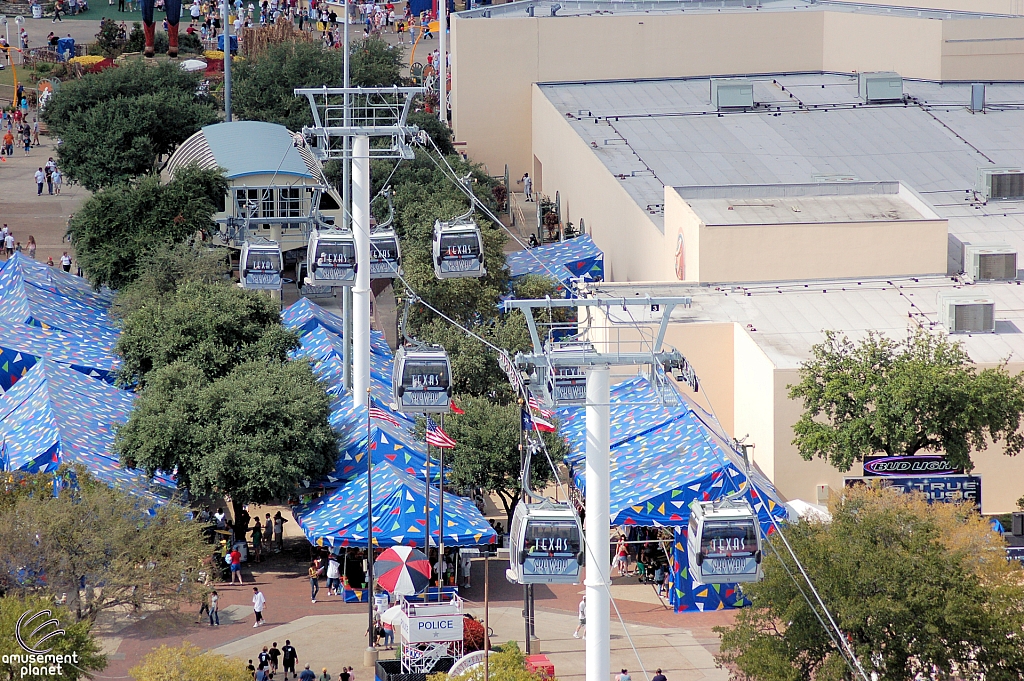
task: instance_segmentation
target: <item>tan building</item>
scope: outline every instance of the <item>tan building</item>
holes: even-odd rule
[[[507,163],[514,178],[528,171],[535,177],[534,189],[554,196],[548,169],[530,151],[539,147],[534,137],[531,87],[536,83],[618,79],[625,80],[764,73],[897,71],[908,78],[938,81],[1024,81],[1024,16],[1023,0],[921,0],[888,4],[774,0],[658,1],[619,3],[564,0],[526,0],[459,13],[452,19],[452,119],[457,140],[465,142],[468,154],[497,175]]]
[[[723,81],[705,78],[534,84],[532,147],[547,193],[559,192],[563,220],[582,221],[605,254],[606,290],[615,295],[688,295],[694,302],[670,328],[667,341],[687,355],[701,379],[703,398],[729,433],[755,444],[754,459],[785,497],[817,501],[820,485],[841,488],[845,475],[822,461],[803,462],[791,440],[802,406],[787,396],[801,364],[829,329],[859,340],[871,329],[898,338],[917,326],[935,332],[977,329],[957,336],[979,367],[1005,364],[1012,373],[1024,370],[1024,289],[1017,282],[1016,255],[1024,246],[1024,84],[988,84],[983,92],[968,83],[944,84],[882,75],[820,74],[745,76]],[[1009,512],[1024,493],[1024,459],[1007,457],[996,446],[975,456],[986,514]],[[621,320],[610,335],[620,339],[637,333],[631,320]]]

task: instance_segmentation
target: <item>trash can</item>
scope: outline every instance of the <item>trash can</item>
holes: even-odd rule
[[[43,16],[43,10],[41,5],[37,4],[32,4],[32,19],[41,19]]]

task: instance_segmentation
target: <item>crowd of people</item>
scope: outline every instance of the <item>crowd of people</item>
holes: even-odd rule
[[[670,577],[669,561],[662,548],[657,533],[659,528],[630,526],[628,535],[619,533],[611,545],[612,567],[617,570],[619,577],[635,577],[642,583],[650,583],[656,586],[660,595],[668,596],[668,584]]]
[[[257,655],[255,666],[253,659],[249,659],[247,668],[254,681],[273,681],[277,678],[284,681],[290,678],[302,681],[333,681],[333,677],[325,666],[318,677],[309,664],[305,664],[302,670],[297,673],[296,668],[299,661],[299,653],[287,638],[283,647],[279,648],[276,641],[269,646],[264,645]],[[338,681],[355,681],[355,673],[353,668],[349,666],[344,666],[338,676]],[[283,667],[283,675],[278,677],[279,669]]]
[[[19,84],[16,99],[20,104],[11,111],[0,110],[0,127],[4,132],[0,153],[9,156],[13,156],[16,144],[24,150],[25,156],[29,156],[32,148],[40,146],[39,135],[39,123],[36,117],[29,123],[29,105],[23,84]]]

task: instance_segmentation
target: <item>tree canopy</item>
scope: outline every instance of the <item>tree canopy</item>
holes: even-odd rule
[[[522,492],[521,459],[519,450],[520,422],[520,407],[517,403],[496,404],[485,398],[458,396],[456,401],[466,414],[446,416],[444,430],[458,443],[444,462],[452,468],[447,481],[457,488],[468,489],[480,487],[493,492],[499,497],[509,523]],[[546,457],[542,454],[531,459],[531,487],[539,491],[555,478]],[[563,459],[568,450],[564,440],[559,435],[544,433],[544,440],[552,461],[557,466]]]
[[[194,238],[186,241],[164,243],[141,257],[137,265],[138,276],[129,284],[119,290],[115,299],[114,314],[122,318],[142,307],[178,290],[180,286],[190,282],[198,282],[209,284],[225,280],[229,273],[225,249],[209,247]]]
[[[167,63],[151,68],[137,61],[123,67],[86,75],[81,79],[64,83],[49,101],[42,115],[52,134],[62,140],[57,149],[59,163],[67,178],[93,191],[154,171],[159,158],[172,152],[174,148],[203,126],[218,121],[213,100],[196,96],[200,75],[183,71],[175,64]]]
[[[223,375],[203,370],[215,363],[209,357],[196,364],[185,359],[153,370],[127,424],[117,431],[114,447],[123,463],[149,471],[177,469],[178,481],[194,494],[228,494],[236,506],[289,498],[303,481],[318,480],[334,469],[337,453],[337,437],[329,424],[330,399],[306,361],[283,361],[264,358],[239,363]]]
[[[802,364],[799,383],[790,386],[790,398],[803,400],[804,412],[794,427],[795,443],[804,459],[823,458],[840,470],[849,470],[853,463],[871,454],[910,455],[923,451],[943,453],[954,466],[972,469],[971,453],[985,448],[989,441],[1004,443],[1005,454],[1016,455],[1024,446],[1024,437],[1019,429],[1024,408],[1024,375],[1010,376],[1003,367],[978,370],[960,344],[919,330],[898,341],[871,332],[858,344],[827,331],[825,342],[812,347],[812,357]]]
[[[209,551],[199,525],[186,519],[186,509],[170,502],[156,506],[125,491],[97,482],[83,469],[74,470],[74,484],[61,489],[57,497],[52,494],[53,473],[28,476],[42,479],[38,485],[28,481],[26,488],[51,486],[49,494],[19,494],[14,502],[0,510],[0,574],[6,575],[9,592],[58,598],[66,593],[68,606],[76,616],[94,619],[103,610],[127,605],[136,608],[172,608],[196,595],[198,586],[195,577]]]
[[[213,679],[220,681],[252,681],[252,676],[241,660],[212,652],[203,650],[191,642],[186,641],[179,646],[172,646],[163,645],[147,654],[138,665],[130,670],[131,677],[138,681],[205,681]]]
[[[70,220],[67,232],[75,247],[77,259],[93,286],[105,285],[117,289],[124,287],[146,272],[145,264],[152,264],[151,258],[156,251],[167,244],[185,242],[201,232],[209,232],[213,225],[212,217],[227,190],[227,183],[221,173],[192,166],[180,169],[166,185],[153,175],[146,176],[133,183],[125,183],[102,190],[93,195]]]
[[[266,296],[229,285],[187,282],[176,290],[141,307],[124,319],[116,350],[123,359],[119,377],[126,384],[145,384],[150,373],[172,364],[181,364],[197,370],[212,380],[227,375],[235,366],[248,361],[284,362],[289,352],[299,346],[296,334],[282,327],[277,304]]]
[[[308,101],[304,98],[296,97],[293,92],[295,88],[328,86],[343,87],[343,53],[336,50],[326,50],[318,43],[286,42],[270,46],[264,53],[238,63],[233,72],[232,107],[239,119],[264,121],[283,125],[296,132],[313,123]],[[401,81],[400,73],[402,57],[402,49],[390,48],[385,41],[378,38],[352,42],[350,55],[350,82],[353,87],[376,87],[396,85]]]
[[[892,490],[850,489],[832,504],[832,523],[803,522],[786,527],[787,539],[867,672],[892,681],[908,681],[936,670],[945,678],[1020,679],[1024,671],[1024,646],[1019,645],[1024,623],[1024,572],[1019,563],[1006,560],[1002,537],[991,531],[986,521],[965,506],[939,503],[929,505],[921,495],[904,495]],[[828,633],[796,586],[788,571],[800,579],[799,572],[776,535],[764,557],[764,581],[743,586],[752,607],[738,611],[735,626],[715,629],[723,636],[718,662],[730,668],[733,678],[748,681],[838,680],[855,678]]]
[[[45,628],[37,634],[36,639],[61,628],[65,634],[48,639],[43,648],[53,647],[49,654],[56,655],[77,655],[77,662],[70,665],[62,664],[59,678],[71,681],[91,678],[91,673],[103,670],[107,665],[107,660],[91,630],[92,622],[88,620],[76,621],[74,616],[63,607],[55,606],[52,598],[9,594],[0,598],[0,678],[4,681],[51,681],[55,676],[48,674],[22,673],[20,656],[27,654],[19,645],[15,635],[18,621],[25,612],[50,611],[50,617],[59,623]],[[43,624],[43,619],[35,619],[35,625]]]

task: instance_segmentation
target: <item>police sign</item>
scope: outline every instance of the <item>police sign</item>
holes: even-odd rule
[[[401,630],[403,641],[407,643],[421,643],[451,641],[461,641],[463,637],[463,616],[459,614],[446,614],[448,615],[414,616],[403,617]]]

